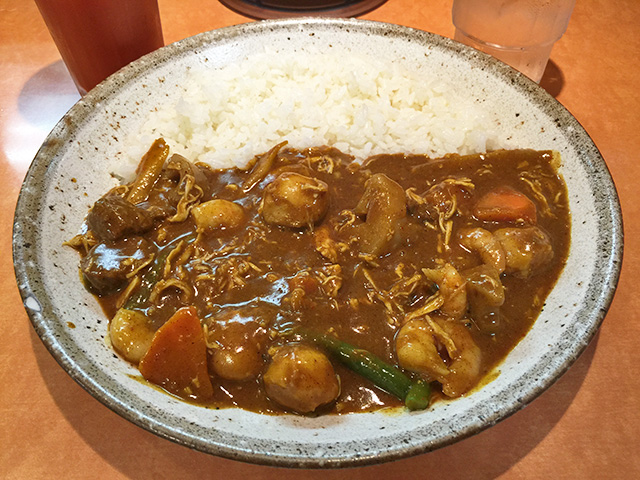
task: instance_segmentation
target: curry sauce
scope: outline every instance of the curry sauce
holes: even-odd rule
[[[110,335],[115,350],[128,361],[147,366],[173,348],[169,322],[184,307],[189,307],[203,340],[188,368],[205,367],[212,389],[204,389],[193,374],[153,375],[156,383],[184,399],[215,408],[235,406],[264,413],[348,413],[402,405],[402,401],[340,363],[326,348],[296,333],[299,328],[334,338],[373,354],[411,378],[431,385],[432,399],[465,395],[522,340],[539,314],[564,265],[570,243],[567,189],[557,170],[558,156],[550,151],[514,150],[432,159],[419,155],[378,155],[361,163],[331,147],[291,150],[282,144],[254,160],[246,169],[215,170],[168,153],[166,145],[156,142],[160,158],[151,149],[147,163],[156,162],[155,171],[143,161],[136,181],[110,191],[90,210],[84,231],[70,243],[80,251],[83,278],[111,320]]]

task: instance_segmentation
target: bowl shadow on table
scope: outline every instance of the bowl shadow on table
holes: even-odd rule
[[[164,472],[169,479],[178,474],[182,479],[211,478],[214,473],[223,470],[226,478],[246,478],[250,475],[265,479],[331,478],[343,478],[345,470],[324,471],[271,468],[216,457],[189,449],[158,437],[138,427],[110,411],[81,388],[60,368],[43,346],[35,331],[31,330],[33,349],[43,380],[60,411],[86,444],[123,475],[139,479],[155,479],[158,472]],[[404,478],[412,472],[423,471],[452,480],[468,478],[470,472],[474,472],[474,479],[495,478],[515,465],[540,443],[562,417],[580,389],[592,362],[598,339],[597,334],[586,350],[567,373],[529,406],[494,426],[476,435],[436,451],[374,466],[348,469],[350,479],[369,479],[372,474],[383,475],[387,478]]]
[[[558,97],[564,87],[565,82],[563,73],[559,66],[552,60],[549,60],[539,84],[548,93],[555,98]]]
[[[21,90],[18,100],[18,109],[25,120],[36,127],[50,130],[80,98],[79,94],[63,62],[59,60],[42,68],[29,78]]]

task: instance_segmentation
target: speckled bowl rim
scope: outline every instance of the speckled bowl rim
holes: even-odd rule
[[[98,400],[123,417],[157,435],[198,450],[228,458],[254,463],[280,466],[314,468],[350,467],[384,462],[434,450],[478,433],[524,407],[556,381],[574,362],[584,350],[599,328],[612,301],[620,272],[623,249],[622,216],[614,183],[603,159],[584,129],[566,109],[537,85],[501,62],[446,38],[422,31],[385,23],[351,19],[298,18],[285,20],[269,20],[238,25],[200,34],[175,43],[149,55],[114,74],[79,101],[58,123],[42,145],[27,173],[17,204],[14,223],[13,250],[14,266],[20,292],[33,327],[52,355],[71,377]],[[578,313],[587,325],[587,330],[578,341],[570,341],[568,347],[554,355],[554,374],[542,380],[524,394],[480,422],[470,422],[468,427],[435,442],[419,444],[392,451],[353,452],[340,458],[332,458],[325,461],[307,456],[253,451],[199,437],[163,422],[141,408],[133,408],[122,401],[88,372],[82,358],[78,358],[63,345],[60,339],[61,333],[50,317],[55,299],[40,295],[35,305],[33,292],[42,291],[37,252],[33,247],[39,240],[37,227],[25,221],[39,204],[39,195],[46,184],[48,171],[57,159],[56,153],[72,136],[75,126],[81,124],[94,107],[115,94],[125,83],[134,81],[139,71],[170,60],[171,55],[194,49],[221,39],[241,39],[246,35],[258,35],[265,29],[296,29],[299,25],[336,28],[343,30],[365,31],[372,35],[407,38],[425,45],[436,45],[464,58],[475,68],[491,70],[501,81],[509,82],[545,114],[554,118],[557,123],[568,126],[574,138],[581,146],[581,160],[590,173],[589,180],[598,211],[598,231],[606,233],[598,238],[598,250],[604,254],[595,260],[601,278],[589,285],[589,297],[594,301],[581,307]]]

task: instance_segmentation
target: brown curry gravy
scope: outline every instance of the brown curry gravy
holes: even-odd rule
[[[379,291],[389,291],[399,278],[398,264],[407,276],[426,268],[435,268],[438,259],[452,263],[460,270],[478,265],[479,259],[452,240],[448,248],[442,249],[442,232],[424,226],[423,222],[409,215],[410,226],[393,252],[368,261],[353,251],[358,246],[350,242],[349,226],[339,229],[362,196],[365,182],[374,173],[384,173],[404,188],[420,194],[447,178],[469,179],[474,188],[459,194],[457,213],[453,217],[453,232],[462,227],[482,227],[493,231],[501,225],[478,221],[470,212],[475,201],[497,185],[510,186],[524,193],[536,203],[538,224],[551,238],[554,256],[544,269],[525,279],[502,275],[501,279],[506,291],[506,301],[497,314],[483,320],[469,319],[469,331],[482,352],[484,374],[493,369],[526,334],[539,314],[564,265],[569,246],[569,212],[566,188],[555,167],[552,153],[527,150],[499,151],[481,155],[455,156],[435,160],[419,155],[382,155],[371,158],[359,166],[349,157],[327,146],[303,151],[285,150],[280,153],[274,170],[300,165],[329,185],[330,199],[328,211],[321,222],[312,228],[295,229],[269,226],[261,219],[260,206],[264,187],[274,178],[271,174],[245,195],[241,186],[250,172],[241,169],[215,170],[204,168],[207,180],[207,198],[227,199],[242,204],[246,213],[246,223],[239,229],[200,239],[206,250],[219,252],[212,261],[221,264],[233,258],[250,262],[258,269],[235,266],[241,271],[242,284],[222,291],[205,281],[194,280],[204,272],[195,268],[195,263],[187,263],[182,268],[197,292],[189,304],[195,304],[204,325],[213,325],[221,319],[232,321],[257,321],[270,341],[264,347],[265,368],[268,363],[269,349],[287,342],[273,333],[298,323],[318,332],[332,331],[340,339],[368,350],[395,364],[394,337],[402,320],[400,312],[393,313],[374,297],[371,282],[363,275],[365,269]],[[318,413],[340,413],[372,410],[381,407],[402,405],[400,401],[336,363],[335,367],[341,382],[341,395],[335,403],[320,409]],[[227,381],[211,376],[216,395],[206,406],[216,408],[235,406],[263,413],[279,413],[284,410],[265,396],[260,377],[246,382]],[[333,299],[314,282],[305,286],[303,272],[316,278],[327,278],[326,267],[331,263],[316,251],[313,235],[324,226],[330,227],[335,239],[350,246],[350,250],[338,254],[343,283]],[[158,328],[184,303],[178,290],[166,289],[153,307],[154,323]],[[173,224],[162,223],[144,236],[162,245],[196,227],[190,215],[184,222]],[[98,298],[109,319],[115,314],[121,291]],[[406,311],[433,293],[433,289],[413,293],[403,306]],[[291,302],[292,285],[301,285],[306,292],[302,299]],[[435,399],[441,395],[435,383]]]

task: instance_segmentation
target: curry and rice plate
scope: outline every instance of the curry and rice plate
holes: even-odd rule
[[[236,97],[228,90],[252,73],[235,66],[216,82],[232,101],[218,105],[205,95],[184,95],[176,105],[159,110],[134,141],[144,143],[145,137],[165,135],[173,140],[157,139],[143,156],[135,179],[106,193],[90,210],[83,231],[69,243],[81,252],[81,271],[86,287],[95,293],[110,321],[110,341],[117,353],[138,367],[143,377],[184,399],[215,407],[235,406],[265,413],[348,413],[402,405],[421,410],[439,399],[468,395],[530,329],[564,264],[569,246],[567,189],[557,171],[557,154],[527,150],[491,150],[492,134],[482,127],[481,114],[466,116],[454,106],[464,104],[473,113],[473,102],[450,96],[446,87],[431,88],[428,94],[417,92],[415,78],[407,84],[401,100],[382,88],[387,70],[358,64],[359,75],[314,70],[307,64],[263,67]],[[287,124],[268,115],[287,95],[259,108],[278,84],[290,92],[302,90],[311,77],[327,87],[327,96],[302,111],[332,111],[326,103],[349,77],[335,105],[351,104],[338,123],[295,119]],[[415,137],[396,127],[412,118],[427,129]],[[246,122],[251,127],[230,140],[222,134],[224,121],[230,121],[235,132],[244,130],[232,122]],[[255,126],[242,109],[243,97],[266,120]],[[367,121],[364,112],[398,120],[385,126]],[[185,92],[208,85],[200,79],[185,86]],[[268,79],[273,70],[295,84]],[[231,109],[224,120],[213,118],[224,108]],[[367,85],[380,93],[366,96]],[[438,130],[436,118],[449,127]],[[359,140],[351,129],[364,130]]]

